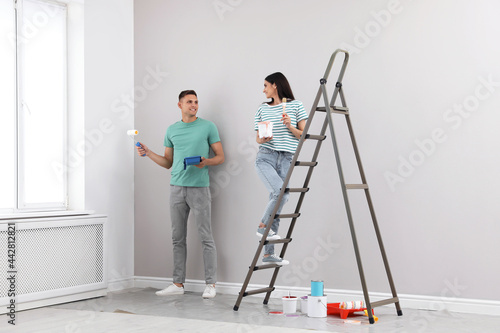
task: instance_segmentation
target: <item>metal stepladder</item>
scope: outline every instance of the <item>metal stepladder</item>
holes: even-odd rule
[[[256,265],[265,244],[284,244],[279,257],[284,258],[288,245],[292,240],[291,236],[296,222],[300,215],[300,211],[305,195],[309,190],[308,186],[314,167],[318,164],[317,159],[322,143],[326,138],[326,132],[329,127],[342,191],[359,273],[369,320],[372,325],[375,321],[372,312],[372,308],[394,303],[399,317],[402,312],[385,251],[367,183],[355,139],[342,87],[342,82],[349,58],[348,52],[338,48],[332,55],[324,75],[320,82],[320,86],[307,121],[279,195],[277,202],[272,213],[269,217],[266,229],[255,254],[233,310],[238,310],[243,297],[261,293],[266,293],[264,304],[268,303],[271,293],[275,289],[274,285],[281,266],[276,264],[270,264]],[[355,189],[364,190],[369,209],[391,291],[392,298],[374,302],[370,301],[355,230],[347,191]],[[356,159],[361,180],[361,184],[346,184],[340,160],[339,151],[333,125],[332,113],[341,114],[345,116],[349,133]],[[268,287],[247,291],[248,285],[254,270],[275,269]],[[285,238],[274,240],[266,240],[272,224],[273,218],[292,218]],[[344,58],[331,100],[329,100],[326,88],[327,79],[333,66],[336,56],[340,53],[344,53]],[[283,195],[287,192],[299,194],[295,212],[291,214],[276,214]],[[294,169],[298,166],[304,166],[309,168],[302,188],[287,188]],[[316,145],[311,162],[297,161],[305,139],[316,140]],[[325,112],[326,116],[319,135],[308,134],[309,128],[316,112]],[[340,98],[342,106],[334,106],[338,96]],[[326,107],[318,107],[322,96]]]

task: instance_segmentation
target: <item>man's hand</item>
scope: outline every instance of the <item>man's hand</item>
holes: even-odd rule
[[[138,143],[141,145],[139,146],[136,145],[137,151],[140,157],[149,155],[151,151],[149,150],[147,146],[142,143]]]
[[[201,162],[197,165],[195,165],[196,167],[201,169],[202,168],[208,165],[207,163],[207,159],[203,157],[201,157]]]

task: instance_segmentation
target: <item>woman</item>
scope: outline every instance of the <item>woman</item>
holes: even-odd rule
[[[259,151],[256,158],[255,166],[258,174],[269,192],[269,201],[266,207],[264,215],[257,229],[257,236],[262,237],[271,214],[276,204],[285,178],[288,172],[290,165],[308,116],[301,102],[295,99],[287,79],[282,73],[277,72],[265,77],[263,93],[271,100],[262,104],[258,109],[255,115],[255,130],[258,131],[259,122],[272,122],[272,137],[260,137],[258,132],[256,140],[260,145]],[[262,260],[265,263],[275,263],[281,265],[290,263],[275,254],[273,243],[265,246],[264,256]],[[277,234],[280,218],[272,220],[272,225],[267,237],[268,240],[281,239]],[[287,202],[289,194],[285,193],[278,209],[277,214],[281,212],[283,205]],[[286,103],[282,103],[283,98],[286,98]]]

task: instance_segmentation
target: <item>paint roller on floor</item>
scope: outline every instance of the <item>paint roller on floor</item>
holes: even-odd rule
[[[127,135],[132,139],[137,147],[142,148],[142,145],[133,138],[137,135],[138,135],[138,130],[132,129],[127,131]],[[146,154],[144,154],[140,156],[146,156]]]

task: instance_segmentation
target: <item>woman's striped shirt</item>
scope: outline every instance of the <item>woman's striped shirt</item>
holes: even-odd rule
[[[270,141],[262,144],[262,146],[271,149],[278,151],[284,151],[292,153],[295,153],[299,141],[286,126],[282,123],[283,104],[271,106],[264,102],[258,109],[255,115],[255,130],[258,131],[258,123],[264,121],[269,121],[273,123],[273,139]],[[308,118],[307,114],[302,103],[297,100],[293,100],[286,103],[286,107],[285,111],[289,116],[291,120],[291,126],[297,127],[297,123]]]

